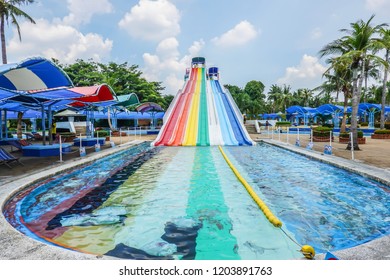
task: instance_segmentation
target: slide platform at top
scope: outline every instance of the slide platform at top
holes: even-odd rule
[[[224,89],[219,82],[219,73],[217,67],[211,67],[206,72],[205,59],[201,57],[196,57],[192,59],[191,68],[187,69],[183,89],[178,92],[168,109],[164,117],[164,123],[156,139],[152,144],[155,146],[199,146],[222,145],[254,145],[243,124],[243,120],[242,115],[228,90]]]

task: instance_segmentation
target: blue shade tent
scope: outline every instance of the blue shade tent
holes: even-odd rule
[[[127,120],[134,119],[132,120],[147,119],[154,119],[152,118],[158,119],[162,119],[164,115],[164,112],[160,112],[152,114],[153,113],[147,112],[146,112],[142,114],[138,112],[121,112],[117,114],[117,119]],[[108,119],[107,112],[96,112],[95,110],[94,115],[94,117],[97,119]]]
[[[19,63],[0,65],[0,72],[0,99],[4,96],[5,102],[16,102],[25,107],[37,110],[40,109],[42,117],[42,128],[45,132],[45,111],[48,111],[49,125],[51,127],[51,111],[61,100],[80,97],[81,95],[66,89],[74,86],[68,76],[57,66],[52,62],[44,58],[38,57],[23,60]],[[24,109],[20,111],[26,111]]]
[[[57,66],[52,62],[44,58],[38,57],[27,59],[19,63],[0,65],[0,88],[2,88],[17,91],[26,91],[39,90],[62,87],[69,87],[73,85],[69,77]]]
[[[343,111],[343,106],[336,105],[330,104],[325,104],[318,107],[317,106],[317,111],[322,115],[332,115],[333,119],[333,122],[335,127],[339,127],[339,122],[340,122],[339,118],[341,114]]]
[[[4,101],[14,96],[15,94],[5,89],[1,89],[0,87],[0,102],[3,101]]]
[[[276,119],[280,119],[282,117],[277,113],[270,113],[268,114],[260,114],[259,116],[266,120],[267,119],[272,119],[272,120]]]
[[[299,105],[294,105],[296,106],[292,106],[286,109],[287,114],[291,116],[289,117],[295,117],[297,122],[300,117],[304,119],[304,125],[307,125],[309,117],[315,117],[318,113],[317,109],[316,108],[297,106]]]

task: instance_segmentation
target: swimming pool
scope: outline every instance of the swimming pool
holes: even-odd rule
[[[280,230],[269,223],[231,171],[222,157],[217,147],[152,148],[146,143],[71,172],[49,179],[17,194],[4,206],[4,215],[11,224],[26,235],[44,242],[87,253],[137,259],[289,259],[300,258],[299,246],[293,242]],[[389,232],[389,188],[364,178],[268,145],[259,145],[252,147],[224,147],[225,151],[243,175],[284,224],[283,229],[301,244],[310,244],[319,252],[355,246]],[[378,200],[366,202],[374,197]]]

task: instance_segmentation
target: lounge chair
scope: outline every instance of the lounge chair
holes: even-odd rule
[[[17,158],[12,155],[7,151],[0,147],[0,165],[4,164],[5,165],[10,168],[11,168],[10,163],[16,162],[22,165],[25,165],[19,161],[19,158]]]
[[[17,149],[22,150],[22,149],[24,146],[28,146],[32,144],[25,139],[12,139],[14,140],[9,140],[7,141],[9,145],[10,145],[17,148]]]

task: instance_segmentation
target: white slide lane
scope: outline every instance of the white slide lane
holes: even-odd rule
[[[210,144],[211,146],[216,145],[224,145],[221,129],[219,123],[218,114],[217,114],[213,96],[213,92],[211,88],[210,82],[211,81],[207,80],[207,86],[206,91],[207,103],[209,127],[209,134]]]

